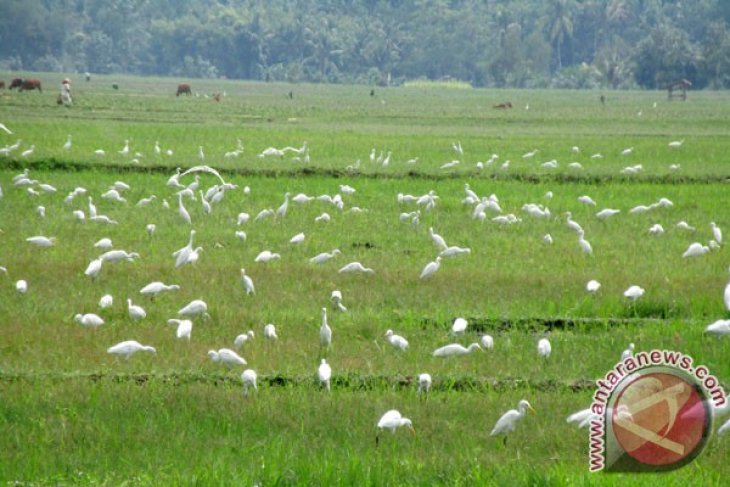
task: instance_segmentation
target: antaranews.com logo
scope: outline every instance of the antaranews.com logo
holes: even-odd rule
[[[594,416],[590,423],[589,466],[591,471],[629,472],[666,471],[680,468],[695,459],[702,451],[711,435],[713,419],[713,408],[724,406],[727,400],[723,389],[705,365],[694,366],[692,358],[680,352],[665,350],[653,350],[648,352],[640,352],[623,360],[598,381],[591,408]]]

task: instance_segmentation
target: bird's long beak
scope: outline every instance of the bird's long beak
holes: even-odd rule
[[[531,413],[536,415],[537,414],[535,409],[531,406],[528,406],[528,410],[529,409]]]
[[[415,436],[416,436],[415,428],[412,425],[409,429],[414,437]]]

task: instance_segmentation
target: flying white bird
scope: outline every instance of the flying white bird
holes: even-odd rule
[[[414,436],[415,434],[415,430],[410,419],[402,416],[400,412],[396,410],[390,410],[385,413],[377,423],[378,432],[376,436],[376,447],[379,443],[380,433],[384,430],[389,430],[394,434],[399,427],[407,427]]]
[[[388,342],[394,347],[402,351],[405,351],[409,345],[407,340],[401,336],[394,334],[392,330],[388,329],[385,335]]]
[[[326,361],[323,357],[317,371],[318,379],[324,388],[325,387],[327,391],[330,391],[331,369],[330,365]]]
[[[524,417],[528,408],[531,412],[536,413],[527,400],[521,400],[518,405],[518,409],[513,409],[508,411],[500,417],[490,434],[490,436],[504,435],[504,442],[506,445],[507,438],[507,434],[512,431],[513,431],[518,421]]]
[[[143,351],[152,353],[156,353],[156,349],[151,346],[145,346],[134,340],[130,340],[121,342],[107,349],[107,353],[122,356],[126,359],[128,359],[134,354],[140,351]]]
[[[434,351],[432,355],[435,357],[443,357],[460,356],[468,354],[476,350],[481,350],[481,346],[477,343],[472,343],[468,348],[463,346],[460,344],[450,344],[439,348]]]

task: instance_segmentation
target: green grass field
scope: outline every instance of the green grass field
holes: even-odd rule
[[[482,90],[409,87],[374,90],[361,86],[289,85],[193,80],[194,97],[174,97],[177,80],[98,76],[88,83],[74,77],[74,107],[56,106],[58,75],[44,75],[44,93],[0,92],[0,120],[15,133],[0,132],[0,149],[21,140],[20,149],[0,158],[0,265],[8,269],[0,281],[0,482],[77,485],[290,485],[454,485],[641,485],[656,478],[664,485],[722,485],[727,473],[727,438],[713,437],[701,457],[680,471],[650,476],[588,474],[588,433],[565,423],[566,416],[591,404],[592,383],[614,365],[630,341],[640,350],[668,347],[691,355],[729,386],[728,341],[704,334],[705,325],[728,316],[722,297],[730,263],[725,244],[703,256],[682,258],[690,243],[712,240],[710,221],[730,233],[727,92],[692,92],[687,102],[667,102],[663,92],[610,92],[602,106],[596,92]],[[176,168],[197,166],[199,146],[225,179],[237,185],[206,216],[200,201],[184,200],[193,225],[180,219],[175,189],[164,185]],[[233,346],[233,338],[252,328],[257,336],[238,351],[259,374],[259,390],[244,398],[239,377],[244,367],[226,368],[207,359],[207,350]],[[194,321],[191,341],[177,339],[167,320],[193,298],[207,301],[211,319]],[[252,221],[263,208],[278,209],[286,194],[335,195],[345,183],[357,192],[343,195],[344,209],[319,201],[290,203],[286,217]],[[318,382],[320,308],[326,307],[334,341],[326,356],[333,370],[332,393],[323,392]],[[488,435],[501,414],[527,398],[538,413],[525,418],[505,444]],[[492,210],[480,221],[464,201],[466,183],[480,196],[496,195],[503,212],[520,218],[516,224],[499,225]],[[137,261],[105,263],[96,280],[83,275],[88,264],[103,252],[92,245],[105,236],[118,248],[140,253]],[[471,253],[445,259],[431,279],[419,280],[419,273],[437,254],[428,227]],[[494,337],[495,349],[445,361],[430,354],[451,341],[467,345],[486,333]],[[393,407],[412,419],[417,433],[386,434],[375,447],[376,422]],[[156,355],[138,354],[127,361],[105,353],[108,347],[129,338],[157,347]],[[418,226],[398,216],[419,209],[414,203],[398,203],[397,194],[423,195],[432,190],[440,197],[430,212],[421,206]],[[202,251],[196,264],[175,268],[172,252],[186,245],[191,228]],[[268,147],[300,146],[307,141],[310,161],[258,156]],[[566,223],[566,211],[583,227],[594,254],[584,254]],[[138,290],[151,281],[179,284],[182,289],[147,299]],[[117,225],[75,219],[73,210],[88,212],[88,198]],[[107,201],[100,196],[116,181],[127,182],[126,203]],[[435,381],[427,399],[416,394],[415,376],[428,371]],[[98,313],[106,323],[95,330],[73,321],[75,313]],[[337,269],[355,260],[376,271],[371,275],[338,274]],[[12,178],[26,168],[39,196],[13,185]],[[388,328],[409,339],[406,352],[395,350],[384,338]],[[465,337],[449,336],[451,322],[460,315],[471,323]],[[547,206],[552,216],[538,220],[522,210],[526,202]],[[631,215],[630,208],[656,202],[667,197],[674,206]],[[147,318],[135,323],[127,315],[127,298],[146,308]],[[548,335],[554,351],[547,362],[537,356],[536,343]],[[256,294],[247,297],[238,276],[243,266],[255,282]],[[52,248],[37,248],[24,240],[37,234],[57,238]],[[310,257],[337,248],[342,254],[321,266],[309,263]],[[647,293],[632,305],[622,294],[631,285],[642,285]],[[334,289],[341,290],[347,313],[335,311],[329,298]],[[266,264],[253,261],[263,249],[281,253],[281,259]],[[262,336],[264,324],[275,323],[280,340],[271,343]],[[100,311],[97,301],[107,292],[115,298],[113,307]],[[371,150],[392,158],[386,167],[370,161]],[[604,221],[594,215],[603,207],[622,210]],[[66,204],[63,199],[79,185],[89,191]],[[603,284],[595,296],[584,291],[590,278]],[[199,177],[203,192],[219,180],[208,174]],[[240,140],[246,149],[237,157],[224,157]],[[491,105],[510,99],[513,110],[494,110]],[[643,171],[622,175],[622,168],[640,163]],[[647,232],[657,222],[667,231],[658,237]],[[14,289],[20,278],[29,283],[26,295]],[[580,195],[590,195],[598,206],[579,204]],[[53,184],[56,193],[42,193],[37,183]],[[300,231],[307,237],[297,246],[288,241]],[[135,204],[152,194],[157,198],[145,208]],[[697,229],[692,232],[675,227],[682,219]],[[247,224],[236,225],[241,211],[251,215]],[[332,216],[329,222],[314,222],[323,211]],[[456,159],[462,161],[451,170],[439,167]],[[204,95],[226,92],[219,103]],[[672,140],[685,140],[680,148],[667,147]],[[554,158],[557,169],[541,166]],[[119,153],[128,140],[131,154]],[[62,149],[69,133],[74,145]],[[463,157],[451,147],[460,141]],[[144,227],[157,225],[151,238]]]

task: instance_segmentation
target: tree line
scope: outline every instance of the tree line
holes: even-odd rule
[[[299,82],[397,84],[407,80],[459,80],[481,87],[636,88],[658,89],[681,77],[692,81],[694,87],[727,88],[730,84],[730,2],[719,0],[304,0],[285,0],[5,0],[0,3],[0,69],[131,74]]]

